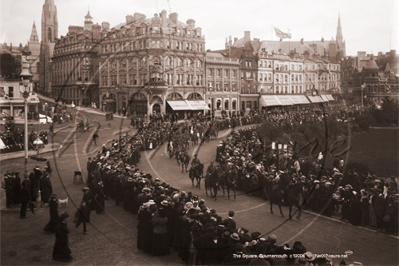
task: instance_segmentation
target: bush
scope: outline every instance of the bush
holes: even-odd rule
[[[358,125],[360,129],[361,130],[367,132],[369,131],[369,123],[365,120],[363,120],[359,122]]]

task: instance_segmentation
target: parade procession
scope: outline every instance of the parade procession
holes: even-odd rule
[[[287,1],[200,1],[160,0],[152,2],[119,0],[114,3],[84,0],[66,4],[58,0],[22,1],[2,4],[0,57],[0,161],[1,265],[299,265],[316,266],[399,265],[399,163],[398,151],[399,99],[399,56],[395,49],[397,32],[388,24],[395,19],[393,2],[376,3],[366,0],[360,9],[356,1],[321,3],[315,0]],[[384,25],[375,25],[375,21],[385,21]]]

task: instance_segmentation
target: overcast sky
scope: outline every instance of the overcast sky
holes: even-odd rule
[[[390,0],[54,0],[57,7],[59,28],[57,34],[66,36],[69,25],[83,26],[84,18],[89,8],[94,23],[109,22],[112,27],[125,21],[125,16],[137,12],[145,14],[149,18],[165,9],[167,13],[178,12],[178,19],[184,23],[191,18],[196,21],[196,27],[202,27],[206,42],[206,49],[223,49],[226,37],[230,36],[239,38],[243,37],[245,31],[251,31],[251,38],[258,38],[262,40],[278,40],[271,28],[276,27],[282,31],[292,33],[292,41],[298,41],[302,38],[307,41],[336,38],[338,16],[340,12],[343,35],[346,42],[347,55],[356,55],[357,51],[364,51],[376,54],[380,51],[387,52],[391,49],[396,49],[399,54],[399,0]],[[46,0],[0,0],[0,42],[12,43],[13,45],[26,44],[30,36],[33,22],[35,20],[40,42],[41,40],[41,22],[42,6]]]

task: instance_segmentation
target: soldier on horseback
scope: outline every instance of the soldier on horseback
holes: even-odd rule
[[[200,163],[200,161],[197,157],[198,154],[195,154],[193,160],[191,161],[191,165],[193,168],[197,168]]]

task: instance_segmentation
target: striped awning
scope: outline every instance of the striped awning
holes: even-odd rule
[[[167,102],[173,110],[191,110],[191,107],[185,102],[187,101],[167,101]]]
[[[326,95],[329,101],[335,101],[335,100],[331,94],[328,94]]]
[[[191,110],[209,110],[209,108],[207,104],[206,105],[205,101],[186,101],[186,102],[191,108]]]
[[[313,103],[322,103],[324,102],[321,98],[320,96],[308,96],[309,100]]]
[[[272,106],[280,106],[281,104],[274,95],[262,95],[260,99],[260,105],[265,107]]]
[[[299,104],[310,104],[309,100],[305,97],[307,96],[301,95],[291,95],[289,96],[291,100],[294,104],[294,105]]]
[[[289,95],[278,95],[276,96],[278,100],[281,104],[282,106],[286,106],[293,105],[293,104],[292,100],[291,100]]]
[[[327,96],[328,95],[321,95],[321,97],[324,102],[328,102],[329,100]]]

